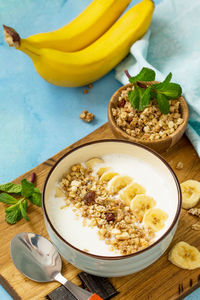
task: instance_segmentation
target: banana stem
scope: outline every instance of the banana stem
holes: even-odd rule
[[[5,40],[11,48],[12,47],[19,48],[20,44],[20,37],[18,33],[12,28],[5,25],[3,25],[4,34]]]

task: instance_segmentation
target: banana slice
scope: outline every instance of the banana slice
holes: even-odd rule
[[[61,197],[65,197],[65,195],[63,191],[58,187],[56,187],[56,191],[55,196],[57,198]]]
[[[144,194],[146,192],[143,186],[142,186],[137,183],[133,183],[131,184],[124,189],[120,194],[120,199],[124,201],[127,205],[130,205],[130,201],[138,194]]]
[[[89,159],[89,160],[85,162],[86,167],[89,168],[94,168],[92,167],[96,164],[104,163],[104,160],[100,158],[91,158],[93,159]]]
[[[156,201],[153,198],[143,194],[139,195],[136,195],[134,199],[131,201],[130,206],[130,207],[132,210],[137,212],[137,214],[143,218],[146,211],[152,208],[156,205]]]
[[[168,218],[168,214],[162,210],[158,208],[152,208],[145,213],[144,218],[144,223],[147,227],[151,228],[153,232],[156,232],[160,230],[164,227],[166,219]]]
[[[118,173],[114,172],[113,172],[109,171],[111,172],[106,172],[100,177],[100,181],[108,181],[106,182],[110,181],[114,176],[120,175]]]
[[[117,193],[122,189],[128,185],[132,182],[132,178],[128,176],[119,175],[114,178],[113,179],[110,185],[109,190],[111,194],[113,194]]]
[[[195,180],[188,180],[182,183],[181,182],[182,200],[182,207],[186,209],[192,208],[192,207],[196,206],[200,199],[200,182],[199,182]]]
[[[110,169],[112,168],[110,167],[102,167],[98,169],[97,173],[100,178],[105,172],[106,172]]]
[[[185,242],[181,241],[182,242],[178,242],[171,250],[168,257],[169,261],[173,263],[175,265],[183,269],[187,269],[192,270],[200,267],[200,253],[198,249],[196,247],[192,246]]]

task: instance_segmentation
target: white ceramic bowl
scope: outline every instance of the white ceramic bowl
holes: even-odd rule
[[[176,176],[171,168],[162,157],[152,150],[142,145],[127,141],[117,140],[101,140],[82,145],[70,151],[61,158],[54,166],[49,173],[46,179],[43,190],[43,209],[46,227],[49,234],[50,238],[57,249],[64,258],[79,269],[98,276],[113,277],[127,275],[141,270],[152,264],[154,262],[161,256],[168,247],[171,242],[177,227],[181,208],[181,195],[180,186]],[[169,195],[172,205],[174,205],[172,220],[168,227],[161,237],[156,242],[144,249],[133,254],[122,256],[100,256],[85,252],[77,248],[64,239],[55,227],[48,213],[48,200],[51,196],[56,184],[69,169],[72,165],[89,159],[93,157],[98,157],[111,153],[118,153],[131,155],[145,162],[145,165],[151,165],[162,179],[165,197],[170,189]],[[157,183],[152,180],[152,184],[157,188]],[[148,176],[152,176],[150,173]]]

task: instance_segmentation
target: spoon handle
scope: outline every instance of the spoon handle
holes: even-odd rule
[[[78,300],[104,300],[96,294],[94,292],[94,294],[88,291],[81,288],[69,281],[59,273],[55,276],[55,280],[56,280],[65,286],[77,299]]]

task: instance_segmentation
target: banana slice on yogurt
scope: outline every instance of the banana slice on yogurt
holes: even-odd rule
[[[96,157],[94,158],[92,158],[85,162],[85,164],[87,168],[93,168],[95,164],[99,164],[104,163],[104,160],[100,158]]]
[[[144,216],[144,224],[154,232],[158,232],[159,230],[163,229],[165,225],[165,221],[167,220],[168,216],[168,214],[162,210],[158,208],[153,208],[149,210],[148,209]]]
[[[100,178],[101,183],[103,181],[109,182],[107,181],[109,181],[115,176],[120,175],[116,172],[110,171],[109,172],[105,172]]]
[[[136,195],[132,201],[131,200],[130,206],[131,210],[135,211],[137,214],[138,215],[142,218],[144,217],[144,215],[147,211],[148,210],[152,208],[156,205],[156,201],[153,198],[143,194],[139,195]]]
[[[200,254],[199,250],[195,247],[183,241],[179,242],[173,247],[169,253],[168,257],[169,261],[173,263],[175,265],[183,269],[187,269],[192,270],[200,267]]]
[[[192,208],[192,207],[196,206],[200,199],[200,182],[199,182],[195,180],[188,180],[182,183],[181,182],[182,200],[182,207],[186,209]]]
[[[113,178],[109,187],[109,190],[111,194],[115,194],[119,192],[122,189],[128,185],[132,182],[132,178],[128,176],[119,175],[114,178]]]
[[[106,172],[112,168],[110,167],[102,167],[98,169],[97,174],[100,178],[105,172]]]
[[[146,191],[144,187],[137,183],[133,183],[129,185],[120,193],[120,199],[124,201],[127,205],[130,205],[131,200],[138,194],[144,194]]]

